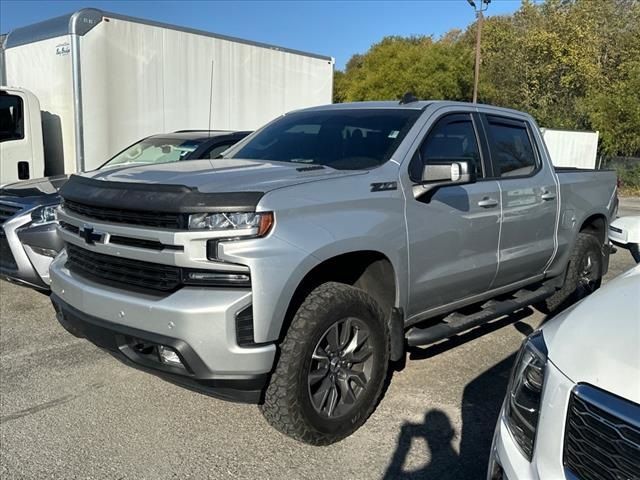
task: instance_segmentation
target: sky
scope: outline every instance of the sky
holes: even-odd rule
[[[474,11],[466,0],[372,1],[266,1],[153,1],[121,0],[101,1],[51,0],[47,1],[27,0],[1,0],[0,5],[0,32],[6,33],[10,30],[87,7],[179,25],[334,57],[337,69],[342,69],[353,54],[366,52],[370,46],[388,35],[432,35],[436,38],[453,28],[463,29],[474,21]],[[510,14],[520,6],[520,0],[492,0],[487,15]]]

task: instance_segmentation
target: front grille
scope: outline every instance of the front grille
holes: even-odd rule
[[[181,215],[177,213],[166,213],[107,208],[92,206],[72,201],[64,200],[64,209],[83,216],[101,221],[162,228],[171,229],[180,229],[184,228],[184,223]]]
[[[13,216],[23,208],[22,206],[18,206],[5,203],[0,203],[0,224],[2,224],[8,219]]]
[[[179,267],[135,260],[96,253],[68,243],[66,248],[68,257],[66,265],[72,272],[102,280],[125,288],[134,287],[165,292],[176,290],[182,285],[181,271]]]
[[[0,229],[0,268],[10,270],[17,270],[17,265],[8,243],[7,239],[1,227]]]
[[[640,406],[596,389],[585,385],[580,385],[572,392],[569,403],[566,425],[564,452],[564,465],[573,475],[581,480],[640,480]]]

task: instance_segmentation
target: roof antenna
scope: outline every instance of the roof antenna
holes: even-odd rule
[[[402,97],[402,98],[398,104],[402,105],[419,101],[419,99],[418,98],[414,96],[414,94],[410,92],[406,92]]]
[[[214,60],[212,60],[211,62],[211,66],[210,89],[210,99],[209,106],[208,129],[208,135],[209,139],[211,137],[212,123],[212,111],[213,91],[213,87],[214,65]]]

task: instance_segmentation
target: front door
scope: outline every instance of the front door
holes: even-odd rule
[[[410,290],[408,312],[409,317],[439,306],[477,294],[485,292],[490,286],[496,274],[500,223],[500,194],[498,181],[486,179],[483,158],[480,154],[477,129],[471,114],[456,113],[444,116],[430,129],[410,166],[410,175],[415,181],[424,163],[446,161],[465,160],[475,165],[478,180],[474,184],[441,187],[429,198],[414,198],[408,193],[406,203],[406,212],[409,252],[409,280]]]

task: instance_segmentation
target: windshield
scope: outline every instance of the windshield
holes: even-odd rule
[[[323,165],[342,170],[368,169],[386,163],[420,114],[420,110],[398,109],[364,109],[342,110],[334,110],[297,112],[286,115],[266,127],[240,148],[229,153],[227,158],[237,158],[279,161]]]
[[[203,143],[205,139],[199,140],[175,138],[169,138],[149,137],[131,146],[108,161],[101,168],[106,168],[114,166],[130,164],[154,164],[174,162],[190,158],[190,154],[198,148]]]

